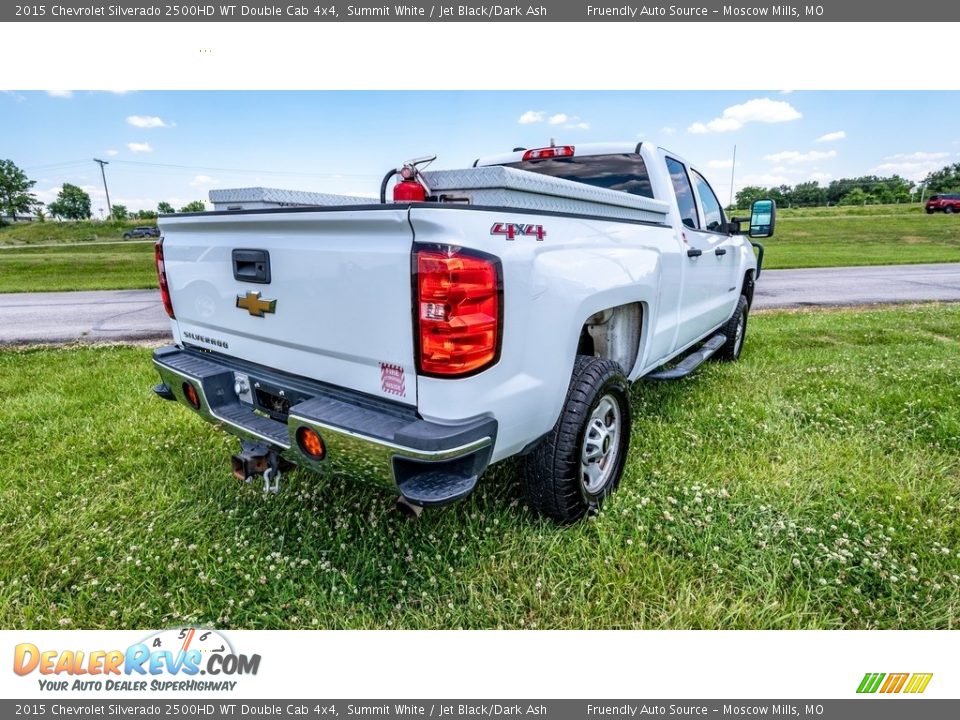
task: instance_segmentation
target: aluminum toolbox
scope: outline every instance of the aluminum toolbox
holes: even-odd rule
[[[432,194],[442,202],[461,202],[476,205],[504,207],[540,211],[573,213],[663,223],[670,207],[664,202],[619,191],[596,187],[582,183],[500,166],[424,172],[423,177]]]
[[[267,208],[333,206],[367,204],[376,203],[375,199],[354,196],[259,187],[252,188],[214,189],[209,190],[209,198],[215,210],[263,209]]]

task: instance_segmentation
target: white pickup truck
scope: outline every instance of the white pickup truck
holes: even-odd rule
[[[159,284],[175,342],[152,356],[162,379],[156,394],[182,403],[243,441],[232,461],[234,475],[249,480],[262,475],[265,490],[275,490],[289,464],[376,481],[395,490],[409,510],[466,497],[489,465],[518,455],[523,494],[534,509],[561,522],[572,522],[597,509],[620,480],[627,457],[631,425],[629,382],[681,378],[709,357],[737,360],[743,344],[763,247],[741,234],[742,219],[730,220],[701,171],[667,150],[643,143],[522,148],[462,170],[425,172],[413,161],[384,178],[380,201],[321,195],[307,201],[242,191],[222,197],[217,211],[162,216],[156,254]],[[749,238],[769,237],[774,230],[775,206],[759,200],[751,210]],[[391,201],[385,196],[389,178],[397,174]]]

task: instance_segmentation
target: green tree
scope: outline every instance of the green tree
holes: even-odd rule
[[[150,210],[139,210],[135,215],[136,219],[141,220],[155,220],[157,217],[157,212]]]
[[[818,181],[808,181],[796,185],[791,189],[790,198],[792,204],[799,207],[824,205],[826,199],[826,194],[825,189],[820,187]]]
[[[955,164],[946,166],[940,170],[929,173],[924,183],[928,194],[946,192],[950,192],[960,190],[960,162]]]
[[[193,201],[182,207],[179,212],[183,213],[196,212],[202,212],[206,209],[203,201],[196,200],[198,201]]]
[[[79,187],[65,182],[56,200],[48,205],[49,212],[53,215],[71,220],[86,219],[91,218],[91,200],[89,195]]]
[[[865,192],[861,187],[855,187],[840,199],[838,204],[843,205],[861,205],[873,203],[877,200],[872,194]]]
[[[110,212],[111,219],[118,220],[125,220],[129,217],[129,213],[127,207],[123,205],[119,204],[114,204],[111,208],[111,214]]]
[[[158,204],[157,209],[157,214],[173,214],[176,212],[174,207],[168,202],[163,201]]]
[[[768,197],[768,191],[764,188],[757,186],[746,186],[736,193],[736,207],[745,209],[750,207],[755,200],[762,199]]]
[[[19,213],[26,213],[39,203],[36,198],[30,191],[36,182],[29,180],[24,172],[9,159],[0,161],[0,215],[9,215],[12,220]]]

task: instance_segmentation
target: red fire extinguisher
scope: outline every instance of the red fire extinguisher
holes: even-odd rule
[[[401,177],[393,189],[393,202],[425,202],[429,194],[429,190],[424,183],[416,166],[423,164],[428,164],[434,160],[436,156],[429,156],[406,162],[397,173]]]

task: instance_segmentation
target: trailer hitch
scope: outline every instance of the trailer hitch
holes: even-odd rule
[[[289,466],[280,456],[279,452],[265,444],[242,440],[240,452],[235,454],[231,457],[232,474],[239,479],[249,484],[258,476],[263,476],[263,493],[279,493],[282,470]]]

